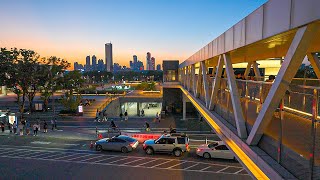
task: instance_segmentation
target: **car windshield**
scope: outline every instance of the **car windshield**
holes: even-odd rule
[[[214,142],[207,145],[209,146],[207,147],[212,148],[218,145],[218,143],[216,142]]]

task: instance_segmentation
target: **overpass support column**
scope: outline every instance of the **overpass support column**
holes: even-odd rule
[[[137,115],[140,116],[140,109],[141,103],[137,102]]]
[[[244,73],[244,74],[245,79],[248,79],[248,76],[250,72],[251,68],[252,62],[248,62],[246,69]]]
[[[2,93],[3,95],[7,95],[7,87],[5,86],[0,87],[2,88]]]
[[[246,124],[245,123],[243,112],[241,106],[239,93],[237,85],[235,79],[234,71],[232,65],[231,58],[230,60],[230,56],[228,53],[223,55],[224,59],[226,74],[227,72],[228,83],[230,91],[230,95],[232,103],[236,124],[238,135],[239,137],[243,139],[247,138]]]
[[[215,102],[216,104],[217,95],[220,85],[222,72],[223,68],[223,61],[222,56],[219,56],[218,64],[217,66],[215,78],[213,84],[211,95],[209,106],[209,110],[213,110],[214,108]]]
[[[181,119],[186,120],[186,98],[188,98],[184,95],[186,94],[182,94],[183,98],[183,118]]]
[[[254,72],[257,79],[255,79],[260,81],[263,80],[261,76],[261,74],[258,67],[258,63],[255,61],[252,63]]]
[[[312,41],[315,33],[317,29],[313,23],[309,25],[305,26],[298,29],[292,42],[290,46],[280,69],[276,78],[270,90],[259,114],[248,137],[247,142],[248,145],[257,145],[259,142],[264,132],[271,120],[274,112],[278,106],[286,91],[293,77],[294,77],[304,58],[307,53],[308,48]]]
[[[313,67],[315,73],[318,79],[320,79],[320,60],[316,54],[314,53],[308,53],[308,58],[310,62],[312,67]]]
[[[195,64],[191,65],[191,72],[192,86],[193,95],[195,96],[196,94],[195,95],[196,89],[196,84],[195,69]]]
[[[207,68],[205,62],[206,61],[202,61],[201,63],[202,73],[202,77],[204,92],[204,96],[206,107],[210,106],[209,105],[209,90],[207,78]]]

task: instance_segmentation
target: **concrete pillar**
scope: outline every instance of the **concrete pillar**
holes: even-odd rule
[[[7,87],[6,86],[2,86],[2,93],[3,95],[7,95]]]
[[[137,114],[139,117],[140,113],[140,104],[141,103],[137,102]]]
[[[183,120],[186,120],[186,98],[184,94],[183,95]]]

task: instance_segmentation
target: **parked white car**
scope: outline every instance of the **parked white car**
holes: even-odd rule
[[[196,154],[207,159],[213,158],[230,159],[235,159],[235,157],[233,154],[224,143],[225,142],[220,141],[216,141],[209,144],[204,144],[199,146],[196,150]]]

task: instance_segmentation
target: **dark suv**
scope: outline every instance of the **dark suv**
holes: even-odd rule
[[[145,150],[146,154],[148,154],[150,155],[156,152],[168,153],[172,153],[177,157],[181,156],[183,152],[187,152],[190,151],[189,144],[189,140],[187,136],[185,135],[173,134],[169,135],[165,134],[158,139],[156,140],[150,139],[152,140],[146,140],[143,145],[143,149]]]

